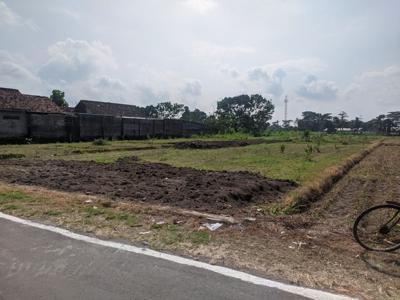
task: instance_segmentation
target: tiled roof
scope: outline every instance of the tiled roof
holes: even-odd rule
[[[98,114],[105,115],[121,116],[134,117],[145,117],[144,108],[139,107],[134,105],[121,104],[117,103],[105,102],[86,100],[81,100],[75,108],[75,112],[80,113]]]
[[[26,110],[34,112],[57,113],[61,113],[64,111],[51,101],[48,97],[32,95],[21,94],[18,89],[0,88],[0,109],[17,109]]]

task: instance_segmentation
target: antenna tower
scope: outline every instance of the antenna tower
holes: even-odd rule
[[[285,103],[284,112],[284,121],[287,121],[288,120],[287,116],[288,102],[288,98],[289,97],[285,96],[284,103]]]

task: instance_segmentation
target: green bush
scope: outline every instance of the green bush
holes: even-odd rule
[[[95,139],[92,144],[98,146],[104,146],[109,144],[109,142],[103,139]]]

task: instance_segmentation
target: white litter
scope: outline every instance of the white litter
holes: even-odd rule
[[[94,201],[92,200],[88,199],[90,200],[86,200],[85,203],[92,203]]]
[[[151,233],[151,231],[147,231],[143,232],[139,232],[140,235],[143,235]]]
[[[210,230],[210,231],[214,231],[221,227],[224,224],[220,223],[215,223],[209,224],[211,223],[206,223],[202,225],[204,226]]]

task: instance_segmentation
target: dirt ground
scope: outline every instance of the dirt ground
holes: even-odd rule
[[[289,181],[267,180],[260,175],[247,172],[216,172],[196,170],[191,168],[179,168],[157,163],[139,163],[135,157],[121,159],[113,164],[79,161],[56,161],[4,160],[0,161],[0,180],[6,182],[27,185],[36,185],[59,190],[105,196],[109,198],[152,204],[160,204],[206,212],[229,214],[236,214],[241,212],[240,208],[244,208],[250,205],[270,203],[277,201],[288,191],[295,187],[295,183]]]
[[[178,142],[173,144],[175,148],[180,149],[214,149],[230,147],[241,147],[266,143],[280,142],[279,141],[271,140],[256,139],[252,139],[250,140],[240,140],[218,141],[198,141]]]
[[[214,264],[227,266],[270,278],[310,287],[324,289],[365,299],[400,299],[400,250],[390,253],[366,252],[353,239],[351,229],[355,217],[364,209],[378,203],[400,199],[400,144],[386,144],[376,149],[356,166],[321,199],[311,205],[309,210],[300,214],[284,216],[271,216],[260,210],[251,210],[254,220],[244,221],[240,224],[225,224],[219,229],[210,233],[210,242],[189,246],[184,243],[157,244],[160,238],[156,234],[141,235],[148,230],[146,226],[124,228],[125,235],[116,235],[134,243],[141,242],[161,250],[191,257]],[[266,197],[268,202],[278,199],[284,192],[293,188],[289,182],[268,181],[257,175],[241,172],[233,173],[196,171],[188,168],[178,169],[161,164],[141,165],[132,158],[115,164],[97,164],[90,162],[61,162],[21,161],[9,160],[0,162],[0,181],[32,185],[41,185],[53,189],[100,194],[105,197],[131,199],[130,203],[144,206],[148,203],[173,205],[193,209],[196,204],[205,211],[247,215],[251,206]],[[150,223],[162,220],[166,226],[181,226],[192,232],[199,233],[200,228],[206,220],[188,216],[176,216],[173,210],[161,212],[154,210],[148,217]],[[180,201],[172,199],[165,203],[159,199],[152,203],[131,193],[142,188],[149,191],[155,189],[159,195],[166,190]],[[54,216],[50,219],[58,225],[85,232],[81,219],[77,218],[76,225],[70,225],[71,214],[60,217]],[[88,230],[103,238],[113,238],[115,227],[105,227],[104,219],[98,219],[103,228],[94,227]],[[248,194],[250,190],[253,195],[250,200],[247,196],[234,197],[228,193]],[[124,184],[113,186],[123,180],[131,181],[124,193]],[[179,193],[190,195],[204,194],[191,199]],[[122,194],[118,195],[112,192],[113,189],[122,189]],[[212,195],[211,191],[217,191],[218,198]],[[144,213],[144,208],[137,208]]]
[[[321,288],[326,288],[368,299],[400,299],[400,250],[390,253],[366,252],[353,239],[351,230],[355,217],[367,207],[390,200],[400,200],[400,146],[380,146],[354,168],[329,192],[306,212],[298,215],[276,217],[264,216],[257,217],[257,221],[242,228],[231,227],[220,233],[222,239],[221,246],[214,250],[218,257],[214,256],[215,262],[239,266],[266,274],[285,279],[298,284]]]

